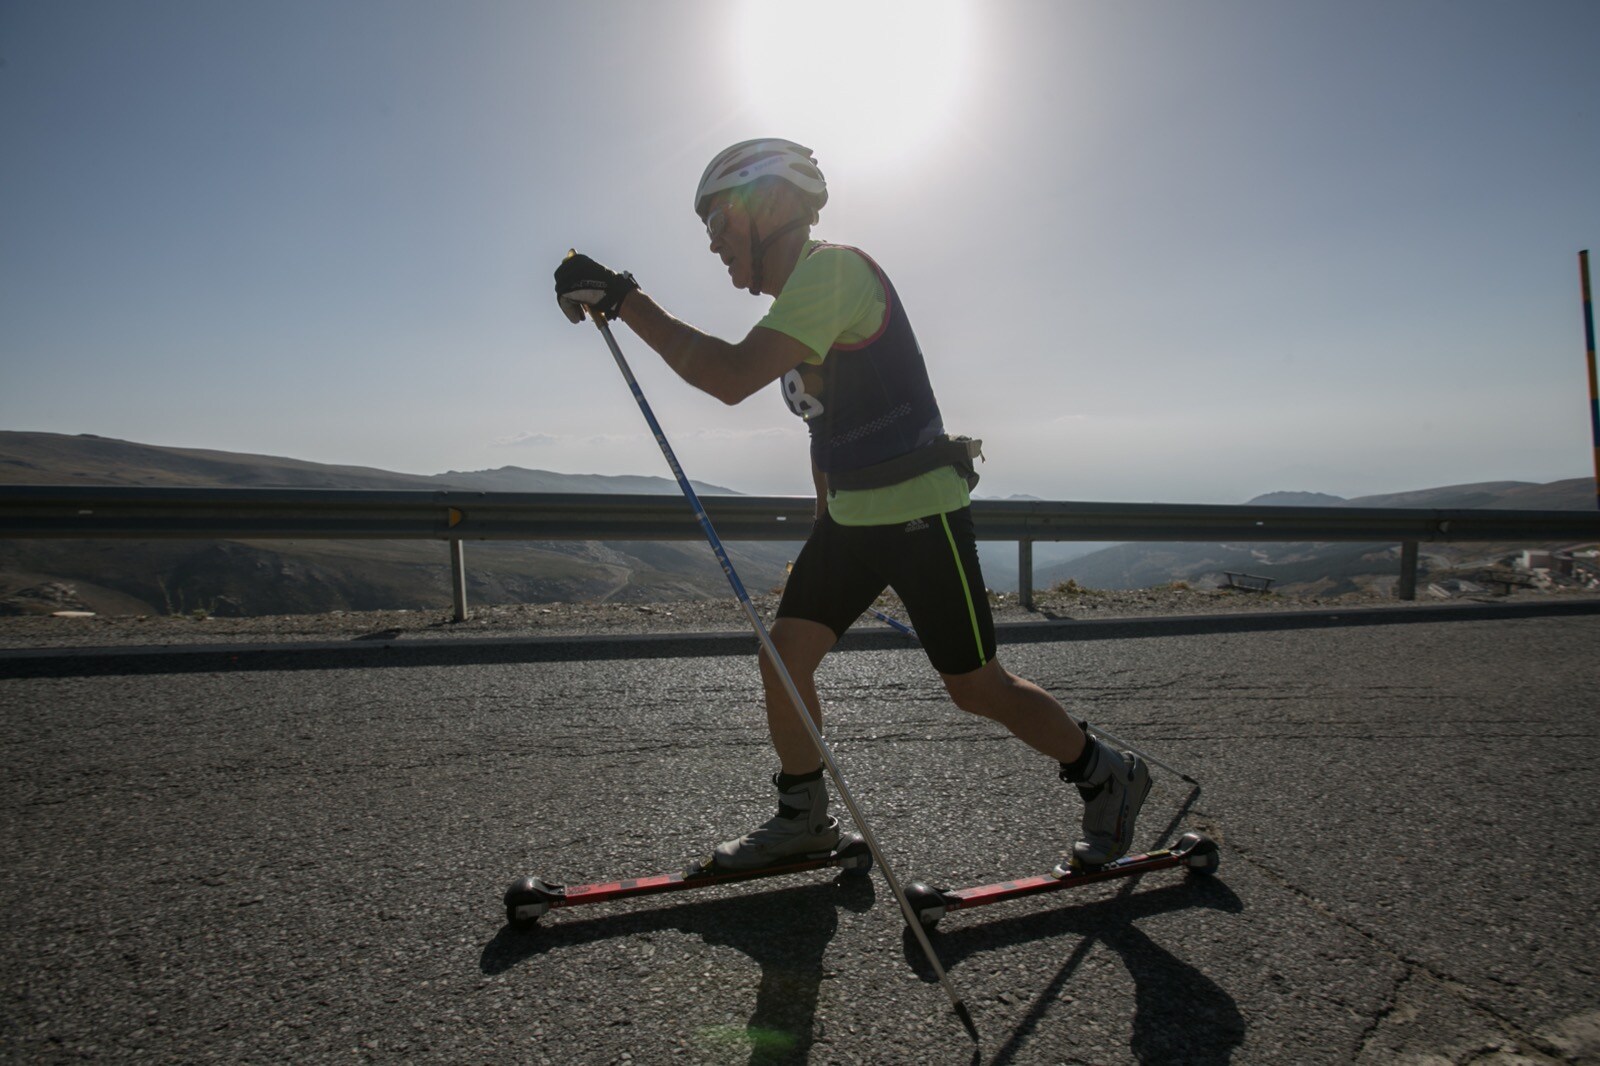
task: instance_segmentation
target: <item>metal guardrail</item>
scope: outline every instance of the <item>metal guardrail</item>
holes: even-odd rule
[[[0,486],[0,538],[435,539],[451,543],[457,617],[465,617],[464,540],[698,540],[704,534],[682,498],[672,495],[253,489]],[[1032,545],[1034,541],[1370,542],[1402,545],[1399,596],[1413,599],[1419,542],[1579,542],[1600,540],[1600,512],[1147,504],[977,499],[972,506],[977,538],[1019,543],[1019,600],[1032,606]],[[700,498],[722,540],[801,541],[808,533],[815,509],[812,497],[707,495]]]

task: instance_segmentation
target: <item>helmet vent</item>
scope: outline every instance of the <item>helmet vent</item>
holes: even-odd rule
[[[707,168],[696,191],[695,212],[704,218],[711,196],[717,192],[747,184],[765,176],[776,176],[796,187],[813,199],[818,210],[827,201],[826,182],[809,149],[794,142],[776,138],[761,138],[739,143],[720,153]]]

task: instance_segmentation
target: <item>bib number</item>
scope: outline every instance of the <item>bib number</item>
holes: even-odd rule
[[[795,415],[807,420],[822,414],[825,408],[821,400],[807,391],[807,384],[798,367],[785,374],[781,381],[785,401]]]

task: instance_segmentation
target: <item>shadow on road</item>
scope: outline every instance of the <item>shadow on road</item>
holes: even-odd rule
[[[672,930],[700,937],[707,945],[735,947],[760,965],[761,977],[755,1004],[743,1037],[751,1046],[750,1066],[772,1066],[806,1062],[814,1039],[815,1013],[823,975],[823,957],[838,927],[838,908],[861,913],[871,908],[876,895],[872,878],[840,874],[833,882],[738,896],[721,896],[701,902],[616,914],[579,921],[558,921],[525,934],[504,926],[482,951],[480,966],[485,974],[501,973],[567,947],[604,939]]]
[[[929,935],[945,966],[952,971],[961,960],[1017,944],[1070,936],[1082,938],[1049,983],[1038,993],[1028,1014],[988,1062],[999,1064],[1015,1062],[1048,1010],[1061,1009],[1060,996],[1097,941],[1117,952],[1127,966],[1137,991],[1130,1048],[1142,1063],[1226,1063],[1245,1037],[1245,1024],[1235,1002],[1219,985],[1137,928],[1138,919],[1174,911],[1205,907],[1231,913],[1243,912],[1243,901],[1216,878],[1189,878],[1149,892],[1125,892],[1109,900],[1030,913]],[[905,934],[905,952],[918,975],[928,982],[935,979],[909,929]]]
[[[966,924],[947,932],[930,931],[930,941],[947,971],[968,957],[1024,943],[1068,936],[1082,938],[1012,1033],[988,1061],[994,1066],[1015,1062],[1048,1011],[1055,1007],[1069,982],[1098,940],[1122,957],[1135,984],[1135,1010],[1130,1048],[1141,1063],[1227,1064],[1245,1036],[1245,1023],[1236,1003],[1219,985],[1135,927],[1139,918],[1200,907],[1241,914],[1245,904],[1225,883],[1212,876],[1185,876],[1181,881],[1145,892],[1136,891],[1145,877],[1130,878],[1112,898],[1076,905],[1055,895],[1050,902],[1037,901],[1027,913],[1004,919]],[[1198,802],[1202,789],[1195,783],[1156,839],[1169,842]],[[921,979],[930,982],[937,980],[910,928],[903,933],[904,956]]]

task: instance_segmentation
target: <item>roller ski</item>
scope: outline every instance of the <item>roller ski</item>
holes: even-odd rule
[[[932,929],[948,912],[1124,877],[1132,877],[1168,867],[1185,866],[1191,873],[1210,875],[1218,867],[1219,855],[1215,843],[1198,833],[1186,833],[1173,848],[1129,856],[1135,824],[1152,782],[1145,758],[1131,750],[1120,751],[1090,736],[1078,761],[1061,764],[1060,779],[1075,787],[1084,801],[1083,838],[1073,845],[1070,860],[1057,866],[1050,874],[968,888],[945,890],[914,882],[906,891],[907,902],[923,929]]]
[[[710,856],[678,873],[662,874],[616,882],[571,886],[547,883],[537,878],[523,878],[512,884],[505,894],[508,924],[517,929],[530,929],[547,910],[667,892],[681,891],[758,878],[832,867],[863,877],[872,865],[872,851],[860,834],[840,834],[838,820],[828,815],[827,786],[820,771],[802,775],[773,775],[779,801],[776,815],[752,832],[719,845]]]
[[[797,855],[755,868],[731,870],[718,867],[711,856],[682,870],[612,882],[572,885],[555,884],[536,877],[521,878],[510,885],[504,897],[508,925],[520,931],[531,931],[543,915],[552,910],[712,886],[820,869],[837,868],[853,876],[865,876],[872,866],[872,854],[862,837],[851,832],[840,837],[836,846],[826,851]]]
[[[1095,882],[1127,877],[1137,877],[1157,870],[1183,866],[1190,875],[1209,876],[1217,870],[1221,858],[1216,844],[1203,834],[1192,832],[1183,835],[1172,848],[1121,857],[1102,865],[1082,865],[1074,861],[1059,866],[1050,874],[960,889],[939,889],[920,882],[911,884],[906,890],[907,901],[924,929],[931,929],[950,912],[1041,894],[1076,888]]]

